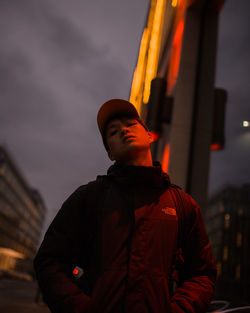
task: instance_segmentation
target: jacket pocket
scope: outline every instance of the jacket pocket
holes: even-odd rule
[[[90,308],[89,313],[101,313],[99,312],[105,313],[112,312],[113,308],[116,307],[117,303],[120,302],[125,292],[126,269],[122,268],[115,269],[109,269],[103,272],[100,277],[97,281],[94,287],[91,297]]]
[[[146,276],[145,277],[145,284],[144,282],[145,290],[145,300],[148,310],[148,312],[157,313],[159,312],[164,313],[170,313],[171,311],[170,302],[170,298],[168,284],[168,278],[166,274],[164,273],[158,272],[148,272]]]

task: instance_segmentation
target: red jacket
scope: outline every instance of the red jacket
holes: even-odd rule
[[[37,278],[45,300],[53,313],[170,313],[205,312],[213,294],[216,269],[211,255],[210,246],[198,206],[192,198],[180,190],[183,205],[176,210],[178,203],[172,194],[173,188],[166,174],[162,172],[160,166],[150,167],[121,166],[116,164],[110,168],[107,175],[93,183],[78,188],[65,202],[50,226],[34,261]],[[76,282],[71,272],[76,265],[83,268],[85,274]],[[178,270],[179,278],[179,287],[173,291],[173,280]]]

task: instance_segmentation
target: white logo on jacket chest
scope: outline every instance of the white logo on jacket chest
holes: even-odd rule
[[[169,207],[165,207],[167,208],[162,208],[161,211],[166,214],[176,216],[177,214],[176,213],[176,209]]]

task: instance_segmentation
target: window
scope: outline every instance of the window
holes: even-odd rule
[[[239,232],[238,231],[236,239],[236,243],[237,247],[243,246],[242,245],[242,234],[243,233]]]
[[[220,277],[222,272],[222,266],[221,262],[217,262],[219,263],[216,263],[217,269],[217,277]]]
[[[221,203],[220,206],[220,211],[222,214],[225,210],[223,203]]]
[[[235,275],[236,279],[240,279],[241,269],[241,267],[239,263],[236,267]]]
[[[214,259],[216,260],[218,257],[218,247],[217,246],[213,246],[212,249],[212,254]]]
[[[223,253],[223,260],[226,261],[228,260],[228,246],[224,246]]]
[[[224,224],[225,228],[229,228],[230,226],[230,214],[226,213],[228,214],[225,214],[225,220]]]
[[[243,214],[243,209],[242,208],[238,208],[238,211],[237,209],[238,216],[242,216]]]

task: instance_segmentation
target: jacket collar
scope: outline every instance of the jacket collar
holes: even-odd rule
[[[108,177],[114,179],[117,183],[129,185],[137,185],[148,186],[157,188],[170,185],[170,181],[169,177],[166,173],[162,171],[161,164],[157,161],[155,161],[152,167],[125,165],[119,162],[115,162],[107,171]]]

